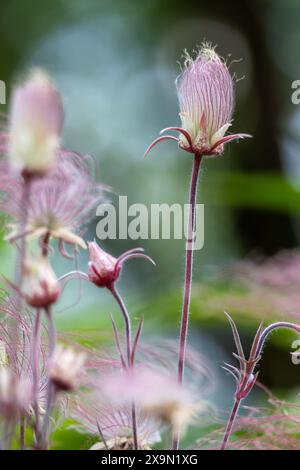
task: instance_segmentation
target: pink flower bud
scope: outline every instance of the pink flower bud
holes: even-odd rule
[[[90,281],[94,283],[97,287],[108,287],[114,283],[117,279],[120,273],[121,265],[118,265],[118,260],[109,254],[102,250],[96,242],[91,242],[88,244],[90,260],[88,267],[88,274]]]
[[[54,164],[59,145],[59,141],[63,120],[63,110],[60,96],[47,75],[43,71],[35,70],[31,74],[25,83],[17,87],[13,92],[12,103],[10,114],[10,125],[9,148],[10,161],[13,168],[22,171],[24,170],[30,173],[43,173],[48,171]]]
[[[182,127],[171,126],[162,130],[159,137],[152,142],[145,152],[145,156],[160,142],[171,140],[178,142],[179,147],[195,155],[207,156],[220,155],[224,149],[224,144],[234,140],[246,138],[252,136],[242,133],[225,135],[231,125],[234,103],[234,93],[233,80],[226,64],[210,46],[204,45],[199,52],[196,58],[192,59],[187,53],[182,74],[177,78],[176,83]],[[174,131],[179,132],[179,137],[163,134],[167,131]]]
[[[61,288],[54,272],[45,257],[28,257],[24,264],[24,272],[22,289],[25,300],[31,306],[37,308],[46,308],[50,305],[56,302],[61,292]]]
[[[223,138],[229,126],[232,117],[234,100],[233,81],[226,64],[211,47],[203,46],[195,60],[188,56],[186,58],[184,71],[177,80],[177,88],[182,126],[189,134],[194,148],[201,153],[207,153],[219,139]],[[185,149],[190,148],[185,136],[181,134],[180,141],[180,146]]]

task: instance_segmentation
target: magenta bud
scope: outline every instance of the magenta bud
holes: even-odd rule
[[[120,263],[118,263],[118,260],[100,248],[100,246],[95,242],[88,243],[89,255],[90,259],[88,267],[88,272],[89,280],[97,286],[100,287],[110,287],[118,278],[120,273],[121,267]]]

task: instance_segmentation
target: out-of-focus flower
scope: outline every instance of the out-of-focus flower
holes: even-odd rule
[[[93,445],[89,450],[134,450],[134,446],[133,439],[132,437],[115,437],[117,438],[110,439],[105,442],[99,442]],[[139,450],[151,450],[151,448],[148,442],[144,440],[139,440],[139,445],[138,443]]]
[[[147,150],[146,154],[158,143],[165,140],[176,140],[181,148],[193,154],[209,156],[216,156],[222,154],[226,143],[240,138],[251,137],[247,134],[240,134],[225,135],[231,125],[234,103],[234,93],[233,80],[226,64],[210,45],[204,44],[194,59],[185,51],[184,69],[176,81],[182,127],[170,127],[161,131],[161,135],[166,131],[179,131],[179,138],[169,135],[164,135],[155,140]]]
[[[0,367],[0,414],[7,420],[16,418],[22,412],[26,411],[30,404],[31,398],[31,389],[30,384],[26,379],[21,379],[16,375],[7,367]]]
[[[56,302],[61,292],[60,286],[55,274],[50,265],[46,257],[42,256],[29,256],[25,259],[24,266],[24,273],[23,278],[22,293],[28,305],[37,308],[46,308],[50,305]]]
[[[68,391],[74,390],[76,387],[86,359],[86,355],[81,352],[79,353],[70,348],[65,348],[60,345],[56,347],[53,359],[49,365],[49,376],[52,382],[55,386],[57,390]]]
[[[132,258],[141,257],[147,259],[155,265],[154,261],[149,257],[143,253],[143,249],[139,248],[129,250],[121,255],[119,258],[115,258],[106,252],[95,242],[91,242],[88,244],[90,260],[88,266],[88,276],[90,281],[98,287],[106,287],[110,288],[119,277],[122,266],[125,261]]]
[[[96,351],[87,349],[86,373],[83,378],[84,388],[78,397],[72,397],[70,403],[71,416],[79,423],[76,427],[79,431],[99,436],[99,442],[93,446],[93,450],[108,448],[117,450],[134,448],[132,426],[131,404],[133,397],[136,402],[138,449],[154,448],[155,443],[160,442],[163,425],[168,422],[164,417],[144,411],[141,402],[142,398],[135,399],[141,390],[147,400],[154,389],[155,395],[159,392],[155,384],[141,383],[143,379],[143,370],[151,371],[151,380],[155,374],[167,378],[162,382],[170,388],[163,391],[165,397],[168,392],[172,393],[173,384],[178,391],[177,381],[171,377],[176,377],[176,363],[178,351],[175,342],[166,341],[162,338],[156,338],[155,342],[143,344],[140,348],[136,358],[135,368],[137,373],[130,374],[122,373],[122,364],[111,352],[107,351],[105,356]],[[208,392],[207,387],[211,390],[212,379],[210,367],[196,351],[187,350],[187,366],[186,375],[194,381],[192,391],[190,386],[175,398],[187,397],[186,405],[191,407],[188,411],[195,416],[200,411],[195,397],[202,396]],[[150,391],[144,390],[148,386]],[[158,372],[153,371],[154,367]],[[199,406],[203,406],[203,401]]]
[[[98,394],[93,393],[76,398],[71,404],[71,414],[74,419],[80,423],[76,428],[81,432],[88,433],[99,436],[101,442],[95,444],[90,450],[101,450],[109,448],[111,450],[133,450],[134,446],[132,432],[132,419],[130,407],[124,407],[112,406],[107,403],[105,404],[99,398]],[[137,424],[138,446],[140,450],[152,449],[153,445],[161,440],[159,427],[153,419],[144,413],[138,413],[137,420]]]
[[[42,179],[32,179],[27,211],[27,224],[25,228],[20,227],[19,221],[21,220],[23,208],[22,204],[23,184],[22,178],[10,172],[6,160],[2,161],[0,168],[0,208],[17,221],[10,224],[10,231],[7,238],[11,241],[16,241],[21,237],[25,236],[29,239],[39,239],[43,242],[46,237],[58,239],[62,255],[66,253],[64,243],[75,245],[77,247],[86,248],[86,245],[79,232],[83,224],[85,224],[94,216],[96,207],[103,199],[103,186],[95,181],[91,173],[89,162],[89,158],[61,149],[54,168]]]
[[[143,411],[159,421],[172,427],[173,431],[183,433],[186,431],[187,426],[194,423],[199,413],[204,411],[206,407],[203,401],[197,400],[194,393],[186,387],[180,386],[174,377],[169,377],[161,373],[149,369],[140,371],[138,375],[135,393],[137,402]]]
[[[10,112],[9,133],[9,151],[10,163],[13,168],[31,174],[42,174],[51,169],[54,164],[59,146],[59,142],[63,119],[63,110],[60,96],[47,75],[43,72],[39,70],[34,70],[29,76],[27,80],[13,91],[12,103]]]
[[[107,378],[103,387],[104,396],[117,404],[121,405],[130,404],[133,400],[141,410],[159,423],[169,425],[176,432],[184,433],[189,424],[195,423],[196,417],[207,408],[204,402],[195,398],[195,393],[188,388],[178,384],[176,378],[160,371],[149,368],[138,368],[133,371],[125,372]]]

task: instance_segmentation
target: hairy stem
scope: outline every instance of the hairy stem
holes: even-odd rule
[[[54,399],[55,395],[53,385],[49,377],[48,380],[47,393],[46,408],[45,417],[44,417],[42,433],[43,448],[48,448],[48,436],[50,417]],[[49,307],[45,310],[47,315],[48,323],[48,335],[49,341],[48,364],[48,368],[54,355],[56,344],[56,331],[52,313]]]
[[[26,228],[28,219],[28,210],[30,198],[31,190],[31,181],[32,181],[30,176],[24,176],[22,193],[21,206],[20,223],[19,232],[22,234],[26,232]],[[25,235],[20,237],[20,244],[17,262],[16,267],[16,275],[15,273],[16,284],[21,288],[22,286],[23,268],[26,251],[26,239]]]
[[[31,187],[31,176],[24,176],[21,203],[20,226],[19,231],[21,233],[25,232],[28,218],[28,208],[30,199]],[[25,236],[22,236],[16,262],[15,275],[15,283],[22,292],[23,279],[24,263],[26,252],[26,240]],[[11,331],[15,344],[15,348],[13,351],[13,356],[11,359],[13,366],[17,367],[18,360],[19,340],[20,342],[18,325],[14,322],[11,326]],[[24,449],[25,445],[25,419],[23,415],[20,416],[20,430],[19,441],[20,449]],[[19,294],[16,303],[16,307],[21,313],[23,301],[21,294]]]
[[[39,404],[39,358],[40,338],[41,314],[40,310],[37,310],[36,313],[33,332],[32,358],[33,385],[34,408],[35,420],[35,437],[37,446],[39,449],[41,438],[40,427]]]
[[[184,291],[183,298],[181,322],[178,363],[178,382],[181,386],[183,382],[187,335],[188,331],[189,312],[190,304],[192,283],[193,265],[194,237],[194,232],[196,220],[195,219],[195,214],[198,180],[199,173],[202,156],[196,154],[194,157],[194,161],[189,193],[189,209],[188,232],[188,237],[186,249],[185,268]],[[179,442],[180,438],[179,433],[176,433],[173,438],[173,449],[176,450],[179,448]]]
[[[232,410],[230,416],[228,420],[220,450],[225,450],[227,446],[228,441],[231,435],[233,426],[238,413],[239,408],[241,403],[241,399],[235,398],[235,399]]]
[[[125,326],[126,344],[126,351],[128,366],[128,368],[132,368],[133,365],[131,359],[131,323],[129,314],[121,296],[120,296],[113,283],[109,289],[119,306],[123,317]],[[135,450],[138,450],[138,444],[137,425],[135,404],[132,403],[131,411],[132,423],[132,427],[134,446]]]
[[[23,413],[22,413],[20,417],[20,428],[19,441],[20,449],[23,450],[24,450],[25,446],[25,417]]]

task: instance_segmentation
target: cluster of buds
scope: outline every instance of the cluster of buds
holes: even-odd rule
[[[4,366],[0,368],[0,415],[4,417],[7,420],[12,420],[19,416],[21,412],[25,411],[29,408],[31,400],[31,388],[29,382],[18,377],[8,368],[8,367]]]
[[[28,305],[37,308],[43,308],[47,309],[50,305],[56,302],[61,292],[61,288],[54,272],[45,256],[28,256],[25,260],[23,269],[24,269],[23,275],[22,294]]]
[[[280,322],[274,323],[265,328],[261,322],[254,338],[248,360],[245,356],[240,337],[235,323],[231,317],[226,312],[226,315],[230,323],[233,334],[234,340],[237,350],[237,354],[233,352],[233,356],[238,360],[240,368],[238,368],[229,364],[225,363],[224,369],[234,377],[236,384],[236,391],[235,396],[238,401],[245,399],[248,396],[256,382],[259,372],[255,372],[256,367],[260,360],[264,344],[269,334],[278,329],[289,329],[300,333],[300,326],[296,324],[288,322]]]
[[[261,358],[263,347],[268,336],[274,331],[280,329],[288,329],[300,333],[300,326],[296,324],[288,322],[280,322],[274,323],[265,328],[261,322],[254,338],[248,359],[245,356],[240,337],[235,323],[231,317],[226,312],[226,315],[230,323],[235,343],[237,350],[237,354],[233,352],[233,356],[239,361],[239,367],[236,367],[230,364],[225,363],[224,368],[234,379],[236,384],[235,399],[234,405],[232,411],[228,420],[220,450],[225,450],[232,431],[233,426],[241,403],[250,393],[257,380],[259,372],[255,370]]]
[[[87,356],[83,353],[79,353],[70,348],[65,348],[60,345],[58,345],[55,350],[54,355],[49,365],[49,375],[51,382],[55,385],[56,390],[61,391],[71,391],[75,389],[78,383],[78,380],[81,373]]]
[[[61,132],[63,121],[63,110],[61,100],[57,91],[46,74],[39,70],[35,70],[30,75],[26,82],[15,88],[12,99],[12,104],[10,113],[9,154],[11,167],[26,174],[43,174],[52,168],[55,162],[59,145]]]
[[[234,140],[249,137],[251,135],[238,133],[239,134],[225,135],[231,124],[234,101],[234,93],[233,80],[225,62],[210,45],[205,45],[200,49],[195,60],[186,53],[183,73],[176,79],[176,84],[180,110],[181,127],[169,127],[162,130],[160,134],[169,131],[179,131],[179,138],[172,135],[163,135],[154,141],[147,149],[145,155],[158,143],[165,140],[175,140],[181,149],[196,155],[215,156],[222,155],[224,148],[224,144]]]

